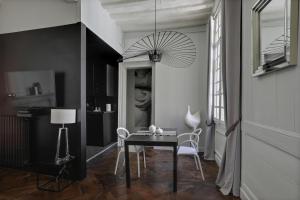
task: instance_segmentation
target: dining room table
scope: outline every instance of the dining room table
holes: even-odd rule
[[[132,135],[128,137],[125,141],[125,158],[126,178],[126,184],[129,189],[131,186],[130,168],[129,151],[129,145],[154,146],[167,147],[172,147],[173,151],[173,192],[177,192],[177,152],[178,140],[176,134],[166,135],[162,134],[160,135],[140,134],[132,134]]]

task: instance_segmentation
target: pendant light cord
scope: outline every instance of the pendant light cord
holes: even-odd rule
[[[157,30],[156,24],[157,23],[156,19],[157,21],[156,16],[157,12],[156,14],[157,4],[156,6],[157,0],[155,0],[155,27],[154,40],[154,50],[156,50],[157,46],[156,41],[157,43],[156,38],[157,31],[156,28]]]

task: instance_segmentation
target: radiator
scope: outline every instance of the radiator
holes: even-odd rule
[[[29,139],[29,133],[30,121],[25,118],[21,118],[14,115],[0,115],[0,166],[17,168],[21,168],[25,167],[25,165],[29,163],[30,158]]]

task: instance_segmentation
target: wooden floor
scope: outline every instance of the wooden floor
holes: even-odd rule
[[[35,175],[30,173],[16,170],[0,168],[0,200],[13,199],[44,200],[65,199],[63,200],[74,199],[86,199],[90,200],[97,199],[125,199],[130,199],[134,200],[145,199],[166,200],[170,199],[187,200],[191,199],[204,200],[221,200],[238,199],[231,196],[224,197],[218,190],[214,183],[217,173],[217,167],[215,163],[211,161],[204,161],[201,159],[204,170],[206,181],[202,181],[200,172],[195,170],[194,159],[186,157],[179,157],[178,164],[178,193],[172,193],[172,153],[167,151],[147,149],[146,157],[147,161],[147,169],[141,169],[141,178],[137,179],[136,166],[136,156],[132,155],[131,158],[132,185],[130,190],[126,188],[125,179],[125,173],[121,166],[116,177],[113,173],[115,161],[117,154],[117,149],[113,148],[100,157],[90,163],[89,162],[87,178],[80,182],[76,182],[64,191],[60,193],[43,192],[36,189]]]

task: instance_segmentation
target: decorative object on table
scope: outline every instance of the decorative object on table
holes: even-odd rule
[[[149,132],[153,134],[156,132],[156,126],[155,125],[151,125],[149,128]]]
[[[162,135],[163,133],[163,129],[161,128],[157,128],[155,132],[157,135]]]
[[[101,112],[101,107],[95,107],[94,112]]]
[[[151,62],[160,62],[167,65],[172,67],[181,68],[191,66],[194,62],[196,58],[196,47],[194,43],[191,38],[184,34],[176,31],[161,31],[157,32],[156,13],[157,10],[156,5],[156,0],[155,1],[155,7],[154,11],[155,21],[154,33],[146,36],[135,43],[128,48],[118,62],[122,62],[128,59],[143,56],[148,56]]]
[[[41,95],[42,94],[42,90],[41,85],[39,82],[35,82],[31,85],[33,86],[29,88],[30,95]]]
[[[190,105],[188,105],[188,108],[187,113],[185,117],[185,122],[188,127],[193,128],[193,130],[196,130],[197,128],[200,124],[201,123],[200,112],[195,112],[197,113],[192,114],[190,109]]]
[[[55,162],[57,165],[61,163],[67,162],[71,157],[69,153],[68,131],[68,129],[66,126],[65,128],[65,124],[72,124],[76,123],[76,110],[74,109],[51,109],[51,124],[61,124],[62,126],[59,130],[58,136],[56,153],[55,158]],[[60,157],[60,153],[61,137],[62,133],[66,134],[65,135],[65,155],[64,157]]]
[[[106,104],[106,112],[111,112],[111,104]]]
[[[284,68],[297,65],[298,47],[298,16],[299,12],[298,8],[299,4],[299,0],[258,0],[252,8],[252,52],[253,76],[257,76],[261,75]]]

